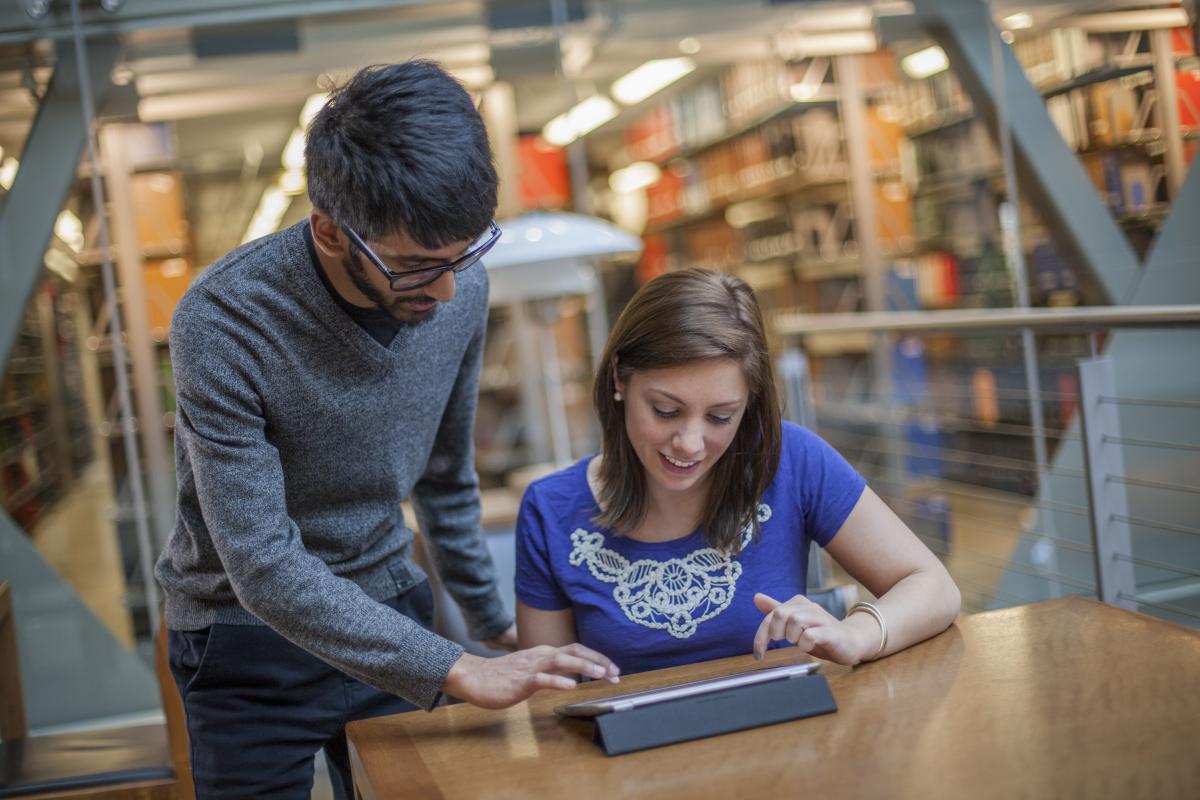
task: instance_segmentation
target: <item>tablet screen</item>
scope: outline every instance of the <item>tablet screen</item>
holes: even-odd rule
[[[555,707],[556,715],[571,717],[592,717],[609,712],[625,710],[659,702],[709,693],[751,684],[790,678],[813,673],[819,668],[819,662],[814,661],[755,670],[686,683],[670,685],[649,690],[601,698]]]

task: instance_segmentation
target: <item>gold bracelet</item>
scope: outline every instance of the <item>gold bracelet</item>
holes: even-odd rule
[[[847,617],[858,611],[865,611],[875,618],[881,629],[881,638],[879,646],[875,653],[865,660],[870,661],[877,659],[884,651],[886,647],[888,639],[888,630],[886,622],[882,613],[874,604],[866,602],[857,602],[849,610]]]

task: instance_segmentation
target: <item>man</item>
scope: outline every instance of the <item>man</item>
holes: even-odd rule
[[[309,220],[236,249],[209,268],[184,297],[172,322],[171,345],[178,399],[176,454],[179,490],[177,526],[155,572],[166,592],[171,666],[187,711],[193,774],[198,797],[309,797],[315,751],[324,748],[338,797],[352,796],[343,726],[352,719],[434,706],[442,692],[493,709],[521,701],[539,688],[570,688],[565,672],[617,679],[611,661],[578,645],[522,651],[494,659],[480,659],[431,632],[432,598],[427,579],[411,558],[412,535],[404,525],[399,503],[410,496],[440,575],[468,621],[472,637],[505,649],[515,648],[515,629],[496,592],[491,562],[480,532],[472,433],[487,314],[487,278],[479,259],[500,235],[493,221],[497,184],[486,134],[468,93],[435,64],[416,62],[364,69],[333,95],[309,127],[306,151],[309,193],[315,210]]]

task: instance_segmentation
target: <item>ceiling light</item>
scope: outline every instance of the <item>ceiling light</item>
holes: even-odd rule
[[[281,159],[283,166],[288,170],[302,170],[305,163],[304,153],[305,141],[304,129],[296,128],[292,132],[284,148]]]
[[[789,94],[793,101],[800,103],[808,102],[817,98],[820,94],[821,88],[819,84],[799,82],[792,84],[789,88]]]
[[[447,71],[468,89],[480,89],[488,86],[495,81],[495,74],[491,66],[487,64],[467,65],[448,67]]]
[[[784,209],[778,204],[767,201],[756,200],[736,203],[728,207],[725,212],[725,220],[732,228],[741,229],[755,223],[779,217],[784,213]]]
[[[695,37],[685,37],[679,41],[678,46],[680,51],[688,55],[693,55],[699,52],[701,48],[700,42]]]
[[[640,160],[612,173],[609,179],[610,188],[614,191],[620,193],[630,193],[640,190],[657,182],[661,175],[661,170],[656,164]]]
[[[814,34],[802,33],[790,33],[782,35],[776,40],[777,47],[785,58],[800,59],[821,56],[854,55],[875,52],[878,48],[878,41],[873,30],[864,29]]]
[[[1025,30],[1033,27],[1033,19],[1031,14],[1027,12],[1020,12],[1009,15],[1002,20],[1003,25],[1010,30]]]
[[[277,186],[272,185],[265,190],[243,237],[242,244],[274,232],[277,230],[292,201],[290,196]]]
[[[902,70],[913,79],[923,79],[946,70],[949,66],[947,57],[943,49],[937,46],[932,46],[904,57],[901,61]]]
[[[164,261],[159,265],[159,271],[161,276],[168,279],[173,279],[183,277],[187,274],[188,266],[187,260],[183,258],[172,258]]]
[[[120,86],[127,86],[132,82],[135,76],[133,69],[127,64],[119,64],[112,70],[111,77],[113,84]]]
[[[76,253],[80,252],[84,245],[84,238],[83,227],[79,217],[69,210],[64,210],[58,215],[54,228],[55,235]]]
[[[1072,27],[1077,27],[1092,33],[1105,33],[1126,32],[1170,28],[1182,28],[1190,25],[1187,11],[1183,8],[1175,7],[1141,10],[1119,11],[1082,15],[1073,18],[1070,23]]]
[[[841,31],[868,28],[874,24],[874,11],[864,5],[841,7],[829,7],[821,9],[809,9],[799,14],[792,29],[809,32]]]
[[[616,116],[618,112],[616,105],[604,95],[595,95],[582,101],[571,109],[551,120],[543,130],[543,139],[556,146],[564,146],[607,122]]]
[[[327,93],[318,93],[309,96],[305,102],[299,118],[302,127],[307,128],[311,121],[323,107],[330,97]]]
[[[620,102],[626,105],[635,105],[696,69],[695,64],[690,58],[681,57],[648,61],[615,81],[612,86],[612,94]]]
[[[280,188],[286,193],[290,195],[295,195],[304,192],[306,188],[306,181],[305,174],[299,170],[288,170],[281,175],[279,182]]]
[[[69,283],[74,283],[78,276],[79,268],[78,264],[71,258],[57,249],[51,248],[46,251],[44,261],[46,267],[57,274]]]
[[[6,190],[10,190],[15,180],[19,167],[19,163],[17,159],[9,157],[0,164],[0,185]]]

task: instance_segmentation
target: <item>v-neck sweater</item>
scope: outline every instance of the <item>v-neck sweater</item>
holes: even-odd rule
[[[177,395],[175,444],[178,496],[176,525],[155,572],[167,595],[166,622],[174,630],[194,630],[214,624],[265,624],[354,678],[429,708],[462,648],[378,602],[402,593],[426,578],[412,558],[413,533],[405,526],[400,503],[409,497],[443,582],[464,612],[472,637],[488,639],[512,624],[497,592],[491,560],[481,534],[478,482],[473,463],[473,426],[487,315],[487,275],[481,264],[456,276],[457,294],[427,321],[402,327],[385,348],[338,306],[313,269],[302,231],[306,221],[238,248],[211,266],[185,294],[172,320],[170,343]]]

